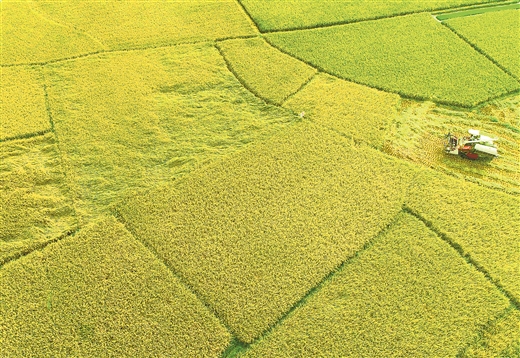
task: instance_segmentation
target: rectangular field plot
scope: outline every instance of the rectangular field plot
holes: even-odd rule
[[[482,326],[499,315],[509,304],[506,298],[476,270],[462,259],[457,252],[432,232],[421,222],[409,214],[401,214],[399,220],[375,240],[374,244],[348,263],[318,290],[268,334],[252,346],[243,357],[310,357],[314,356],[337,357],[455,357],[464,344],[475,338]]]
[[[251,39],[237,39],[220,42],[218,46],[221,50],[230,66],[240,79],[257,95],[269,101],[280,105],[288,96],[295,92],[316,73],[315,69],[296,59],[279,51],[268,44],[261,38],[253,38]]]
[[[66,58],[101,50],[105,47],[96,40],[66,24],[59,23],[50,18],[43,16],[34,10],[35,3],[24,1],[9,1],[3,0],[0,14],[0,37],[2,41],[2,55],[0,59],[0,64],[40,63],[61,58]]]
[[[389,125],[397,115],[397,106],[401,97],[397,95],[380,91],[364,86],[342,80],[320,73],[303,89],[284,103],[284,107],[290,108],[297,113],[305,112],[305,116],[310,118],[318,123],[338,131],[358,141],[363,141],[376,148],[381,147]]]
[[[1,69],[0,90],[0,142],[7,139],[18,138],[50,130],[50,120],[47,114],[43,84],[41,77],[37,70],[21,67],[9,67]]]
[[[244,88],[228,70],[224,61],[216,48],[210,45],[181,45],[170,48],[107,54],[47,66],[49,100],[60,145],[68,171],[70,184],[81,216],[85,218],[105,210],[129,191],[155,186],[159,183],[172,180],[217,156],[232,152],[257,139],[268,137],[296,117],[290,112],[267,104],[254,96]]]
[[[345,79],[408,97],[431,100],[447,104],[465,107],[472,107],[482,102],[511,92],[520,88],[520,83],[506,73],[447,28],[434,19],[429,14],[421,13],[412,15],[309,30],[270,33],[266,35],[267,41],[286,52],[324,71]]]
[[[40,241],[51,240],[70,230],[76,226],[76,217],[66,184],[64,173],[53,133],[23,140],[16,140],[0,143],[0,256],[12,254],[19,249],[7,244],[16,241]],[[22,248],[23,244],[17,245],[14,246]]]
[[[195,0],[191,1],[155,1],[151,2],[121,1],[79,1],[39,2],[35,5],[37,10],[44,16],[64,24],[68,24],[87,33],[110,49],[122,49],[152,47],[181,43],[200,41],[208,41],[220,38],[253,35],[257,32],[245,13],[235,1],[231,0],[208,1],[204,0]]]
[[[516,197],[470,183],[466,181],[425,169],[415,179],[410,189],[407,205],[415,212],[429,222],[435,228],[447,236],[455,245],[459,245],[464,253],[467,253],[518,301],[520,301],[520,278],[518,274],[520,255],[518,248],[518,234],[520,230],[520,199]]]
[[[78,232],[74,237],[69,237],[7,264],[0,271],[0,326],[2,330],[0,352],[1,357],[26,357],[63,356],[74,357],[169,356],[173,353],[193,357],[219,356],[229,343],[230,334],[198,299],[161,263],[120,224],[114,218],[106,218]]]
[[[473,16],[469,16],[451,19],[445,22],[452,29],[476,47],[495,60],[518,79],[520,79],[520,44],[519,40],[520,28],[520,10],[508,10],[491,12]]]
[[[386,1],[346,0],[334,1],[321,0],[303,1],[246,0],[241,1],[262,31],[266,31],[314,27],[337,23],[355,22],[360,20],[373,19],[407,13],[428,11],[481,3],[493,2],[495,0],[436,0]]]
[[[379,233],[400,211],[411,176],[407,166],[368,147],[353,147],[342,136],[306,121],[294,124],[291,128],[228,158],[214,163],[184,178],[175,186],[163,186],[131,198],[117,209],[135,236],[145,241],[209,303],[242,341],[251,342],[276,321],[325,276]]]

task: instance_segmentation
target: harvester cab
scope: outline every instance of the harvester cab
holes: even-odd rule
[[[481,135],[479,130],[472,129],[468,130],[469,136],[462,137],[460,138],[450,133],[446,134],[447,143],[446,141],[445,149],[446,153],[460,156],[474,161],[480,157],[491,158],[498,157],[498,149],[494,142],[498,140],[497,138],[492,138],[487,136]]]

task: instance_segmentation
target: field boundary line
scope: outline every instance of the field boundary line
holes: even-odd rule
[[[65,183],[64,184],[67,190],[66,195],[72,206],[74,213],[75,220],[78,226],[80,224],[80,220],[76,206],[76,202],[73,193],[66,164],[64,158],[60,143],[59,137],[55,129],[54,121],[50,104],[45,75],[43,70],[39,72],[41,72],[42,84],[44,95],[45,105],[50,125],[50,132],[52,132],[56,141],[56,146],[58,153],[60,164],[64,178]]]
[[[520,309],[520,302],[507,290],[503,287],[501,283],[494,279],[488,271],[466,251],[460,245],[439,229],[431,222],[425,218],[419,213],[412,208],[405,204],[404,211],[414,216],[422,222],[432,231],[444,241],[450,245],[467,263],[475,268],[479,272],[484,275],[484,277],[502,293],[516,309]]]
[[[243,5],[241,0],[236,0],[237,5],[241,8],[243,12],[249,20],[253,26],[256,30],[258,34],[262,33],[259,28],[257,24],[249,12],[244,5]]]
[[[224,52],[218,42],[215,42],[214,46],[217,50],[224,61],[228,70],[229,70],[243,87],[252,94],[259,99],[267,104],[276,106],[281,107],[280,105],[260,95],[248,85],[245,81],[236,71],[233,67],[230,61],[226,57]]]
[[[432,10],[413,10],[400,12],[389,15],[382,15],[350,20],[343,20],[325,23],[311,25],[307,25],[299,27],[290,27],[282,29],[276,29],[261,31],[262,34],[265,34],[281,32],[292,32],[302,30],[307,30],[325,28],[350,24],[387,19],[421,13],[434,13],[451,10],[456,11],[462,11],[460,9],[468,10],[474,7],[481,7],[484,5],[495,4],[495,6],[504,2],[501,0],[493,0],[488,3],[477,3],[460,6],[457,5],[444,7]]]
[[[76,233],[80,231],[80,226],[76,226],[66,231],[60,235],[56,237],[40,243],[30,248],[26,248],[20,252],[6,256],[5,258],[0,259],[0,270],[8,263],[16,261],[21,258],[30,254],[33,252],[42,250],[49,245],[70,237],[73,237]]]
[[[320,72],[320,71],[315,68],[314,67],[314,72],[306,81],[302,83],[297,90],[289,94],[284,98],[280,104],[283,107],[285,103],[309,85],[312,81]]]
[[[510,313],[517,309],[512,305],[510,305],[501,312],[495,317],[491,319],[476,333],[475,338],[471,341],[467,342],[467,344],[460,349],[456,356],[458,358],[466,357],[465,356],[466,351],[474,344],[479,341],[483,340],[485,332],[490,332],[490,330],[494,324],[498,322],[504,318]]]
[[[517,0],[515,1],[510,1],[495,3],[488,3],[482,6],[476,6],[464,9],[455,9],[451,11],[443,11],[432,13],[432,14],[438,21],[442,22],[450,20],[450,19],[464,17],[483,14],[485,13],[502,11],[512,9],[516,9],[520,8],[520,4]],[[457,13],[462,13],[456,16],[449,16],[459,14]]]
[[[518,82],[520,82],[520,78],[515,75],[512,73],[505,67],[498,62],[491,56],[481,49],[475,44],[474,44],[468,39],[464,36],[458,32],[451,26],[447,23],[447,22],[443,21],[440,23],[450,30],[461,39],[470,46],[476,51],[485,57],[505,73],[516,80]]]
[[[15,136],[7,137],[0,139],[0,143],[12,141],[17,140],[28,139],[44,135],[52,132],[52,128],[47,128],[47,129],[39,131],[21,134]]]
[[[404,211],[403,207],[395,215],[381,230],[370,239],[366,241],[364,245],[357,251],[350,255],[327,274],[314,286],[310,289],[273,324],[269,327],[255,339],[251,343],[241,347],[241,351],[244,351],[250,348],[250,346],[256,344],[267,336],[278,326],[291,316],[294,311],[303,306],[337,274],[343,270],[377,242],[379,238],[394,226],[399,220],[401,215]],[[228,357],[234,357],[232,355]]]
[[[239,342],[241,343],[235,336],[234,332],[228,325],[225,320],[223,320],[213,306],[208,303],[189,283],[186,279],[175,270],[169,262],[161,257],[153,246],[145,240],[141,239],[139,235],[136,233],[117,209],[118,208],[113,208],[111,211],[115,219],[123,225],[134,238],[134,239],[140,243],[155,257],[157,261],[163,264],[166,268],[179,282],[183,286],[196,297],[198,301],[202,303],[208,311],[210,313],[217,318],[219,322],[232,336],[232,341]]]

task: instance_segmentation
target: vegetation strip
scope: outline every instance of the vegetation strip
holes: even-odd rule
[[[460,11],[454,11],[452,12],[439,14],[434,16],[440,21],[443,21],[455,18],[481,14],[489,12],[495,12],[499,11],[516,9],[520,9],[520,3],[514,3],[516,4],[501,5],[485,7],[482,7]]]
[[[490,275],[488,271],[457,243],[452,239],[433,225],[430,221],[426,220],[424,217],[414,210],[407,206],[405,206],[404,211],[412,215],[418,219],[425,224],[428,228],[434,232],[441,238],[451,246],[466,262],[472,266],[478,271],[491,283],[507,298],[516,309],[520,309],[520,301],[509,292],[495,279]]]

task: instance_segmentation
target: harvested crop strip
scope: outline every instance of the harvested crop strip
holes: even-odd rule
[[[343,78],[406,96],[461,106],[470,107],[494,97],[507,93],[520,88],[520,84],[448,29],[435,20],[427,13],[358,23],[327,28],[275,33],[265,35],[268,41],[288,53],[325,71]]]
[[[481,335],[457,356],[465,358],[511,357],[518,357],[520,353],[520,311],[513,308],[509,308],[504,315],[489,325]]]
[[[0,59],[0,64],[35,63],[70,57],[102,50],[103,46],[89,37],[73,28],[43,17],[32,10],[28,1],[8,1],[4,0],[1,5],[0,18],[0,37],[2,41],[2,55]]]
[[[267,100],[278,104],[282,103],[289,95],[295,92],[316,73],[315,69],[296,59],[279,51],[268,44],[262,38],[254,38],[250,39],[240,39],[224,41],[218,44],[230,66],[237,75],[254,93]]]
[[[9,67],[1,69],[0,88],[0,141],[12,138],[18,138],[50,130],[50,123],[46,109],[43,85],[40,76],[36,70],[22,67]]]
[[[257,139],[269,136],[295,118],[290,112],[267,104],[247,91],[228,70],[222,57],[213,45],[181,45],[170,48],[107,54],[47,66],[49,101],[70,181],[71,188],[81,216],[85,218],[103,211],[128,191],[153,186],[181,175],[217,156],[231,152]]]
[[[240,0],[254,19],[261,31],[267,31],[289,29],[317,27],[337,23],[355,22],[361,20],[373,19],[383,17],[388,17],[407,13],[429,11],[439,9],[444,9],[472,4],[492,2],[497,0],[434,0],[388,1],[344,0],[326,1],[328,0],[293,1],[258,0]]]
[[[53,239],[76,226],[76,218],[65,180],[64,173],[54,136],[52,133],[30,139],[7,141],[0,144],[0,252],[4,251],[3,246],[10,242],[24,240]]]
[[[401,209],[406,187],[411,179],[407,166],[370,148],[350,146],[342,136],[308,122],[302,122],[267,140],[185,177],[176,187],[166,185],[130,199],[118,209],[128,226],[137,236],[145,241],[211,305],[242,341],[250,342],[272,325],[327,274],[364,245],[390,222]]]
[[[391,121],[397,116],[397,106],[399,102],[399,96],[335,78],[325,74],[320,74],[304,88],[283,105],[298,113],[305,112],[305,116],[310,118],[321,124],[338,131],[356,140],[360,140],[378,148],[382,146],[384,137]]]
[[[473,16],[462,17],[449,20],[445,22],[451,28],[463,37],[469,42],[499,63],[519,79],[520,77],[520,44],[519,40],[520,28],[520,10],[506,10],[486,13]]]
[[[450,241],[459,246],[463,252],[467,253],[513,296],[520,302],[520,278],[518,274],[520,259],[520,252],[518,248],[518,234],[520,230],[520,199],[516,197],[479,186],[475,184],[425,169],[417,177],[410,189],[407,205],[415,212],[429,222],[437,230],[443,233]]]
[[[257,33],[252,24],[238,4],[233,0],[208,1],[204,0],[192,0],[190,1],[155,1],[151,2],[121,1],[79,1],[39,2],[35,5],[36,9],[44,15],[61,23],[69,24],[93,36],[111,49],[121,49],[153,47],[189,42],[208,41],[223,38],[252,35]]]
[[[2,357],[66,356],[85,357],[158,356],[217,357],[226,347],[230,339],[230,334],[195,296],[174,277],[172,273],[114,219],[109,218],[79,232],[76,236],[65,239],[4,266],[0,271],[0,353]]]
[[[465,343],[475,337],[481,326],[501,313],[508,305],[507,299],[476,270],[466,263],[458,254],[417,219],[407,214],[401,214],[399,221],[377,238],[375,243],[337,273],[319,290],[248,351],[245,357],[310,357],[315,356],[338,357],[342,356],[365,357],[454,357]]]

